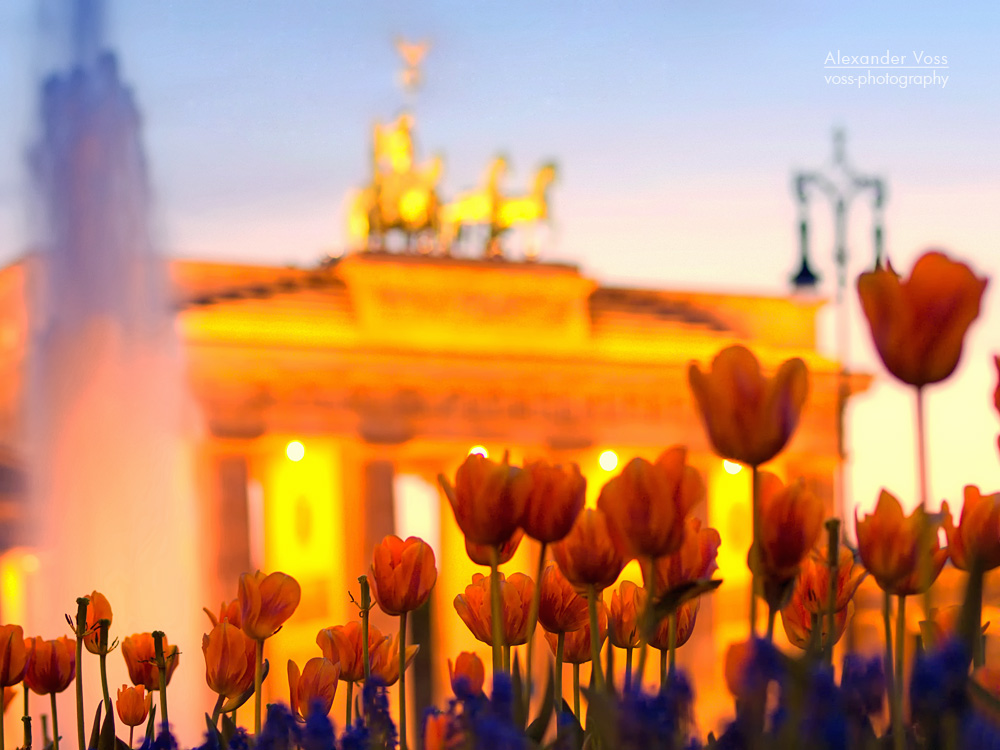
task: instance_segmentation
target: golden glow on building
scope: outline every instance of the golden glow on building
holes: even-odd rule
[[[302,583],[302,605],[268,647],[272,671],[278,676],[289,657],[301,664],[314,654],[317,630],[357,619],[358,576],[368,571],[373,546],[389,533],[425,535],[438,557],[439,580],[426,611],[409,619],[425,645],[412,673],[413,694],[441,703],[448,694],[447,658],[467,649],[490,661],[488,647],[475,641],[457,615],[452,602],[480,569],[465,554],[464,540],[437,486],[437,474],[451,476],[470,451],[500,455],[508,449],[512,465],[540,456],[557,463],[577,462],[588,480],[587,503],[592,506],[608,476],[635,455],[654,460],[668,445],[687,444],[690,462],[704,474],[710,501],[695,511],[723,537],[718,563],[725,586],[703,601],[694,637],[678,654],[679,665],[697,671],[699,722],[711,729],[718,714],[711,697],[724,689],[721,667],[727,644],[745,636],[749,578],[745,562],[750,540],[749,472],[731,473],[711,450],[687,386],[686,371],[692,358],[706,364],[721,348],[738,341],[750,345],[768,370],[791,356],[803,356],[812,371],[809,400],[791,445],[769,469],[783,475],[803,476],[830,506],[836,454],[837,364],[816,352],[817,300],[605,287],[570,265],[365,252],[308,270],[176,260],[170,266],[187,385],[206,428],[191,441],[198,463],[201,540],[210,603],[234,598],[239,574],[257,567],[289,573]],[[15,312],[23,294],[19,265],[0,272],[5,304]],[[504,570],[535,573],[539,545],[526,539]],[[0,571],[5,605],[21,596],[16,577]],[[394,632],[398,622],[375,609],[371,621],[385,632]],[[286,682],[268,679],[269,700],[286,696]],[[550,656],[540,639],[535,650],[539,669]],[[867,387],[867,377],[852,375],[852,391]],[[343,716],[344,690],[338,692],[334,715]],[[10,354],[23,363],[24,345]],[[2,437],[14,445],[17,437],[10,429]],[[635,565],[624,574],[639,580]],[[26,322],[11,312],[4,320]]]

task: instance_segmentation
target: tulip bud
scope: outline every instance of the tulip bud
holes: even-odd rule
[[[948,543],[948,551],[954,566],[964,571],[970,571],[976,561],[984,572],[1000,566],[1000,493],[984,496],[976,486],[966,486],[964,490],[964,503],[961,511],[959,527],[955,527],[947,501],[943,503],[942,510]]]
[[[570,532],[563,540],[552,545],[552,554],[561,571],[571,584],[581,590],[593,584],[599,591],[613,584],[624,566],[625,560],[611,535],[609,518],[601,508],[582,510]]]
[[[502,622],[505,643],[510,646],[522,645],[527,642],[530,606],[536,584],[527,576],[520,573],[514,573],[509,578],[500,573],[500,591]],[[490,579],[477,572],[463,593],[456,596],[454,606],[460,617],[477,639],[492,646],[492,615],[490,601]]]
[[[100,654],[101,650],[100,643],[100,631],[99,624],[101,620],[106,620],[110,623],[114,617],[110,604],[105,596],[95,590],[88,597],[89,601],[86,618],[88,635],[84,638],[84,645],[91,653]]]
[[[855,519],[859,553],[865,566],[883,591],[897,595],[910,595],[923,592],[938,576],[948,558],[948,549],[940,549],[935,527],[919,507],[908,517],[904,515],[899,500],[883,489],[874,513],[860,521]],[[925,581],[918,568],[920,542],[925,523],[932,528],[929,535],[931,563],[930,575]]]
[[[919,387],[944,380],[952,374],[958,364],[967,330],[978,315],[988,279],[976,277],[967,265],[952,260],[939,251],[928,251],[917,260],[908,279],[903,282],[890,266],[859,275],[857,286],[862,308],[868,321],[875,347],[889,372],[902,382]]]
[[[540,584],[541,588],[538,615],[538,621],[545,630],[552,633],[569,632],[577,630],[589,622],[589,613],[587,599],[577,593],[572,585],[565,577],[557,565],[549,564],[542,573]]]
[[[0,630],[0,687],[10,687],[22,681],[27,666],[28,656],[22,629],[20,625],[1,625]]]
[[[488,566],[492,564],[491,560],[492,552],[495,547],[498,551],[498,566],[508,562],[514,555],[524,535],[524,530],[518,528],[511,537],[496,547],[489,545],[483,545],[475,544],[466,539],[465,544],[466,551],[470,559],[477,565]]]
[[[448,660],[449,672],[452,689],[456,696],[470,695],[477,696],[482,693],[485,679],[485,670],[482,660],[475,654],[471,652],[461,652],[453,664],[451,659]]]
[[[155,662],[156,657],[154,640],[151,633],[141,633],[129,636],[122,641],[121,650],[129,672],[129,676],[135,686],[142,685],[150,693],[159,691],[159,670]],[[168,684],[179,662],[179,651],[177,646],[170,647],[164,637],[164,656],[166,663],[166,684]]]
[[[643,590],[632,581],[624,580],[619,585],[618,589],[612,592],[609,619],[609,635],[612,645],[621,649],[636,648],[641,644],[641,637],[639,625],[639,617],[644,605]]]
[[[287,667],[290,696],[290,706],[292,714],[304,721],[313,710],[319,710],[323,715],[328,715],[332,707],[340,671],[340,666],[323,657],[317,657],[309,660],[300,674],[297,664],[289,659]]]
[[[566,467],[548,464],[544,459],[525,464],[524,471],[531,476],[531,489],[522,523],[529,536],[544,543],[557,542],[568,534],[584,505],[586,490],[586,480],[575,463]]]
[[[272,636],[292,614],[298,606],[301,596],[301,588],[295,579],[283,573],[277,572],[266,575],[257,570],[254,574],[245,573],[240,576],[239,585],[239,599],[241,610],[242,629],[247,635],[255,640],[261,641]]]
[[[249,689],[254,683],[256,663],[256,642],[248,637],[237,627],[224,620],[213,628],[210,634],[203,636],[203,651],[206,664],[206,680],[210,689],[219,694],[228,698],[240,695]]]
[[[375,600],[386,614],[397,615],[417,609],[427,601],[437,578],[434,552],[428,544],[416,537],[410,537],[404,541],[393,535],[385,537],[375,548],[369,578]]]
[[[754,354],[744,347],[737,345],[726,348],[714,358],[709,373],[703,373],[695,362],[689,366],[689,383],[714,449],[721,457],[753,466],[758,466],[772,459],[784,448],[796,427],[808,393],[808,372],[804,362],[797,357],[783,363],[774,377],[765,377]]]
[[[75,675],[76,660],[75,642],[64,636],[54,640],[46,641],[39,637],[26,640],[25,645],[28,650],[28,665],[24,675],[24,681],[36,694],[45,695],[63,692],[71,683]]]
[[[443,475],[439,480],[451,504],[457,522],[467,540],[480,545],[497,546],[509,539],[521,524],[531,486],[531,476],[518,468],[510,466],[506,453],[502,462],[498,464],[477,453],[469,455],[457,471],[454,489]]]
[[[151,705],[151,695],[146,693],[143,686],[130,687],[124,684],[117,692],[116,709],[118,715],[123,724],[132,727],[138,726],[146,721]]]

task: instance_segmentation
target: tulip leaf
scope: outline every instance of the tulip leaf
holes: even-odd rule
[[[578,719],[566,699],[564,697],[561,714],[557,719],[557,731],[556,746],[562,748],[566,747],[581,748],[583,743],[583,739],[584,733]]]
[[[224,748],[228,748],[230,742],[237,732],[237,726],[229,714],[222,714],[222,728],[221,732],[223,740],[222,747]]]
[[[105,716],[99,737],[97,746],[98,750],[116,750],[117,740],[115,730],[114,715],[114,711],[108,711]]]
[[[220,747],[227,747],[227,744],[215,723],[207,712],[205,714],[206,722],[208,729],[208,733],[216,738]]]
[[[699,579],[699,580],[683,583],[668,590],[656,599],[653,608],[653,614],[657,623],[676,611],[685,603],[701,595],[716,590],[722,583],[722,579]]]
[[[155,720],[157,707],[156,704],[152,704],[151,706],[149,715],[145,732],[146,744],[151,744],[155,737]]]
[[[94,722],[92,727],[92,731],[88,747],[92,750],[97,749],[100,736],[101,720],[103,702],[99,702],[97,708]]]
[[[514,652],[511,674],[511,683],[514,712],[513,720],[518,727],[523,730],[527,720],[527,711],[524,705],[524,692],[518,654]]]
[[[254,687],[252,684],[248,689],[241,694],[230,699],[221,707],[220,712],[224,714],[236,710],[245,704],[254,693]],[[269,669],[269,662],[265,659],[262,664],[262,675],[261,680],[262,684],[268,673]]]
[[[542,703],[538,715],[528,726],[525,733],[527,737],[537,743],[541,741],[545,734],[549,724],[554,705],[554,684],[551,671],[549,671]]]
[[[133,750],[125,741],[120,738],[116,738],[116,750]]]

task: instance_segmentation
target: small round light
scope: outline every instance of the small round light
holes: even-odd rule
[[[608,450],[601,453],[599,460],[599,464],[603,470],[610,472],[616,468],[618,464],[618,456],[614,451]]]
[[[300,461],[304,456],[305,451],[304,446],[300,441],[291,441],[286,447],[286,455],[291,461],[296,462]]]
[[[34,573],[38,571],[40,566],[40,562],[37,556],[31,553],[24,554],[22,561],[22,568],[25,573]]]
[[[730,460],[723,460],[723,465],[726,472],[732,475],[738,474],[742,469],[742,465],[738,463],[729,461]]]
[[[477,445],[472,447],[469,451],[469,455],[477,454],[483,456],[484,458],[488,458],[488,451],[483,445]]]

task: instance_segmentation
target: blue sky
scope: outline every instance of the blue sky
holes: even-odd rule
[[[406,103],[394,80],[400,66],[391,42],[397,34],[433,42],[424,69],[426,84],[412,103],[421,153],[443,152],[447,165],[441,191],[447,196],[476,184],[490,157],[503,150],[513,162],[507,188],[526,189],[533,169],[548,158],[558,161],[561,173],[551,198],[556,231],[545,258],[578,262],[586,272],[606,282],[782,293],[795,263],[795,210],[790,188],[793,169],[820,166],[829,158],[831,130],[838,125],[848,130],[848,153],[858,168],[884,176],[889,186],[886,219],[887,248],[897,267],[908,270],[921,248],[936,244],[969,261],[979,273],[997,276],[1000,265],[1000,61],[1000,8],[984,1],[953,8],[937,3],[546,2],[463,3],[201,0],[120,0],[110,5],[109,34],[141,105],[155,191],[157,242],[170,255],[309,265],[344,242],[344,196],[365,181],[371,122],[393,117]],[[33,128],[35,82],[46,61],[34,37],[34,2],[4,0],[0,13],[0,259],[11,259],[29,246],[23,154]],[[942,391],[940,424],[948,426],[940,450],[965,456],[969,476],[1000,483],[995,445],[996,419],[984,401],[996,377],[986,353],[1000,350],[996,279],[958,381]],[[825,82],[824,59],[837,50],[845,54],[947,55],[946,87],[838,86]],[[863,201],[851,212],[851,278],[870,262],[869,212]],[[814,204],[814,261],[827,282],[833,278],[828,207]],[[972,436],[956,442],[969,423],[948,418],[956,409],[950,397],[978,404]],[[860,327],[853,337],[852,361],[880,372]],[[905,410],[906,395],[880,384],[880,404]],[[867,424],[863,403],[855,411],[863,432]],[[869,409],[874,427],[887,413]]]

